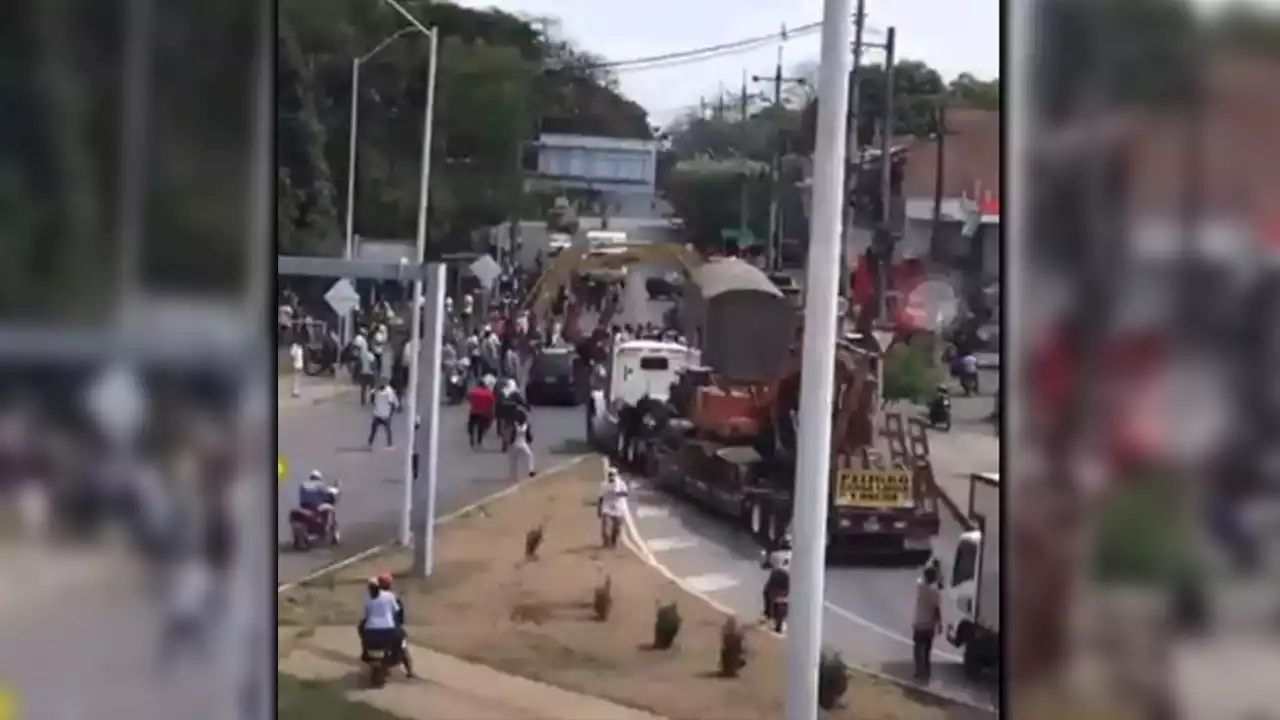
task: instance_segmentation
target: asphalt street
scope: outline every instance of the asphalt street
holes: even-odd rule
[[[395,539],[399,527],[404,489],[404,451],[410,439],[404,413],[393,422],[394,448],[387,448],[380,433],[371,450],[366,443],[369,424],[369,410],[358,405],[358,399],[346,396],[312,406],[280,410],[278,429],[279,451],[287,463],[288,475],[279,488],[278,540],[281,548],[277,573],[278,583],[293,582],[318,568],[362,550]],[[437,517],[464,507],[511,484],[508,459],[492,435],[483,451],[471,451],[465,435],[466,409],[462,405],[441,407],[437,496]],[[298,552],[291,549],[288,513],[297,504],[298,484],[313,469],[320,470],[327,479],[340,479],[342,492],[337,510],[344,537],[341,546]],[[582,452],[584,417],[581,408],[535,407],[532,420],[535,458],[542,469]]]

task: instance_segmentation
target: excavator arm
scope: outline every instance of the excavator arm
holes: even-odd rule
[[[580,246],[567,248],[548,264],[527,297],[525,307],[540,322],[545,320],[556,296],[577,275],[599,270],[620,270],[639,264],[677,264],[686,275],[690,275],[702,265],[703,259],[697,252],[685,246],[672,243],[619,243],[596,249]]]

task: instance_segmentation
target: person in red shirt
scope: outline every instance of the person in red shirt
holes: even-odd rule
[[[493,420],[495,405],[495,395],[492,389],[495,381],[492,375],[486,375],[480,384],[472,388],[467,395],[469,414],[467,426],[470,446],[474,450],[480,448]]]

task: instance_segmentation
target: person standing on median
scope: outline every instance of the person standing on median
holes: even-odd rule
[[[627,510],[627,499],[629,495],[629,487],[616,468],[610,465],[607,470],[607,475],[598,500],[598,513],[601,523],[602,546],[606,548],[616,548],[621,529]]]
[[[391,424],[391,419],[399,405],[399,398],[385,379],[381,379],[370,398],[371,406],[371,420],[367,443],[369,448],[372,448],[377,432],[381,427],[385,434],[387,448],[394,448]]]

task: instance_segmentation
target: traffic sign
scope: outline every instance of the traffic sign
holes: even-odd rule
[[[10,687],[0,685],[0,720],[18,720],[19,707],[14,692]]]
[[[487,254],[483,254],[469,266],[470,271],[479,279],[486,290],[490,288],[502,272],[501,268],[495,260]]]
[[[324,297],[332,309],[341,317],[346,317],[360,305],[360,297],[350,281],[344,278],[336,281],[326,293]]]
[[[282,484],[287,471],[286,463],[282,457],[278,456],[277,464],[278,478],[278,482]]]

